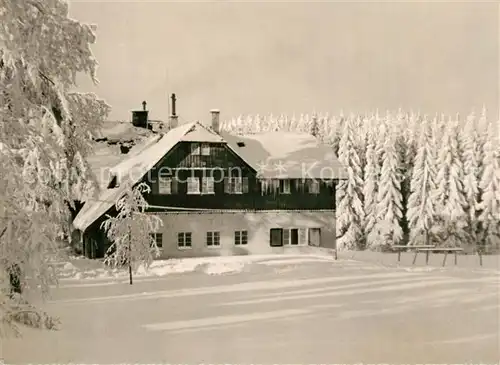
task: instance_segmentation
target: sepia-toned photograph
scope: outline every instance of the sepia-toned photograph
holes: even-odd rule
[[[500,364],[500,6],[497,2],[226,0],[0,0],[0,364]]]

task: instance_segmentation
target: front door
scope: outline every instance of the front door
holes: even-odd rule
[[[310,228],[309,231],[309,243],[308,241],[309,246],[313,246],[318,247],[320,246],[321,238],[320,228]]]
[[[275,228],[270,230],[270,246],[273,247],[279,247],[283,246],[283,230],[280,228]]]

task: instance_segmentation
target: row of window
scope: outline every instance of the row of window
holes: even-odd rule
[[[183,249],[187,249],[192,247],[192,232],[179,232],[177,235],[177,247]],[[206,238],[205,243],[207,247],[215,247],[220,246],[220,231],[212,231],[206,233]],[[239,246],[240,245],[246,245],[248,242],[248,231],[244,230],[239,231],[234,231],[234,244]],[[163,245],[163,233],[156,233],[152,235],[156,243],[157,247],[161,248]]]
[[[316,243],[319,244],[320,228],[309,228],[309,238],[308,236],[306,228],[276,228],[270,230],[271,246],[304,245],[308,245],[308,238],[319,242]],[[179,232],[177,235],[177,247],[180,249],[188,249],[192,248],[192,232]],[[218,247],[221,245],[220,238],[220,231],[206,231],[205,242],[206,247]],[[248,230],[239,230],[234,232],[234,245],[238,246],[243,245],[247,245],[248,241]],[[160,232],[152,235],[158,247],[161,248],[163,245],[163,236]]]
[[[187,194],[215,194],[215,179],[212,177],[187,177]],[[239,194],[248,193],[249,189],[248,181],[247,177],[233,177],[224,179],[224,192],[230,194]],[[291,194],[291,187],[290,180],[265,180],[261,182],[263,191],[274,188],[282,194]],[[159,194],[169,195],[177,193],[177,180],[170,177],[160,177],[158,187]],[[310,194],[319,194],[320,190],[319,182],[315,180],[308,181],[307,189]]]

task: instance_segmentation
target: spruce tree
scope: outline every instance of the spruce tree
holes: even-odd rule
[[[363,210],[361,198],[363,183],[359,156],[357,154],[355,143],[356,138],[355,121],[349,118],[345,125],[342,138],[340,142],[339,155],[339,160],[347,170],[348,179],[341,182],[338,191],[337,204],[337,242],[339,249],[361,249],[365,247],[359,247],[363,244],[362,235],[362,228]]]
[[[436,186],[436,162],[433,143],[432,129],[426,116],[422,121],[417,152],[412,173],[411,186],[411,191],[408,203],[408,217],[410,232],[410,240],[409,244],[413,245],[420,244],[430,244],[430,231],[432,227],[435,215],[435,211],[432,194],[435,190]]]
[[[375,238],[372,233],[376,224],[378,219],[377,208],[377,199],[380,171],[377,155],[377,142],[375,132],[377,127],[374,122],[374,118],[371,118],[367,123],[366,128],[367,126],[366,159],[365,157],[366,163],[364,173],[363,200],[364,216],[363,231],[367,246],[370,247]]]
[[[399,157],[396,148],[396,143],[397,139],[395,126],[389,123],[387,132],[383,147],[383,161],[377,195],[377,205],[376,209],[378,217],[374,230],[377,238],[375,242],[372,242],[371,247],[376,248],[383,249],[391,245],[399,244],[402,238],[403,233],[400,224],[402,216],[401,178],[399,166]]]
[[[482,227],[480,245],[479,249],[483,252],[487,250],[489,251],[498,252],[500,245],[500,151],[500,141],[499,132],[500,134],[499,122],[489,122],[486,137],[486,142],[484,148],[484,168],[480,183],[480,188],[482,191],[482,200],[479,206],[481,212],[479,218]]]
[[[319,133],[319,127],[318,118],[317,114],[313,114],[310,120],[308,127],[308,133],[314,137],[316,138],[320,138]]]
[[[438,168],[436,178],[436,186],[433,194],[433,200],[436,207],[435,216],[435,234],[439,244],[454,247],[462,246],[465,241],[465,229],[467,222],[465,211],[466,202],[463,183],[464,173],[461,157],[461,150],[458,125],[458,120],[450,120],[445,128],[437,160],[437,164]]]
[[[464,166],[464,191],[466,202],[465,210],[467,215],[467,234],[471,243],[478,241],[479,218],[479,204],[481,197],[479,185],[481,179],[483,168],[483,147],[481,135],[480,126],[473,112],[467,117],[465,125],[461,134],[461,142],[463,146],[462,159]]]

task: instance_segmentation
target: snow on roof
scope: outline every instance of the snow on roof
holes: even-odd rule
[[[100,217],[107,212],[126,191],[128,187],[134,185],[141,180],[144,175],[155,166],[158,161],[179,142],[182,137],[195,127],[196,123],[188,123],[175,128],[164,134],[154,144],[151,139],[141,151],[125,159],[116,166],[111,169],[111,174],[117,177],[119,183],[117,187],[103,190],[96,199],[89,199],[84,205],[76,217],[73,222],[73,226],[82,231],[86,229]]]
[[[309,178],[342,179],[347,178],[347,174],[334,154],[332,148],[318,143],[314,137],[303,133],[281,132],[272,132],[243,136],[236,136],[226,133],[217,134],[207,127],[198,122],[181,125],[158,137],[153,137],[149,139],[141,146],[110,170],[111,176],[117,176],[117,188],[104,189],[97,199],[87,201],[73,222],[74,227],[83,231],[109,210],[124,193],[128,187],[137,184],[178,142],[185,141],[208,142],[226,142],[229,147],[264,178]]]
[[[182,137],[180,141],[193,142],[224,142],[224,139],[218,134],[210,127],[205,126],[198,122],[194,123],[203,127],[204,128],[195,128]]]
[[[131,122],[115,121],[110,121],[103,123],[102,128],[96,131],[95,134],[97,138],[106,138],[109,140],[131,140],[146,136],[150,136],[153,132],[145,128],[133,126]]]
[[[220,133],[230,148],[252,167],[264,178],[284,178],[347,179],[346,169],[341,165],[330,146],[319,144],[315,138],[309,134],[292,132],[275,131],[257,134],[238,136],[227,133]]]

